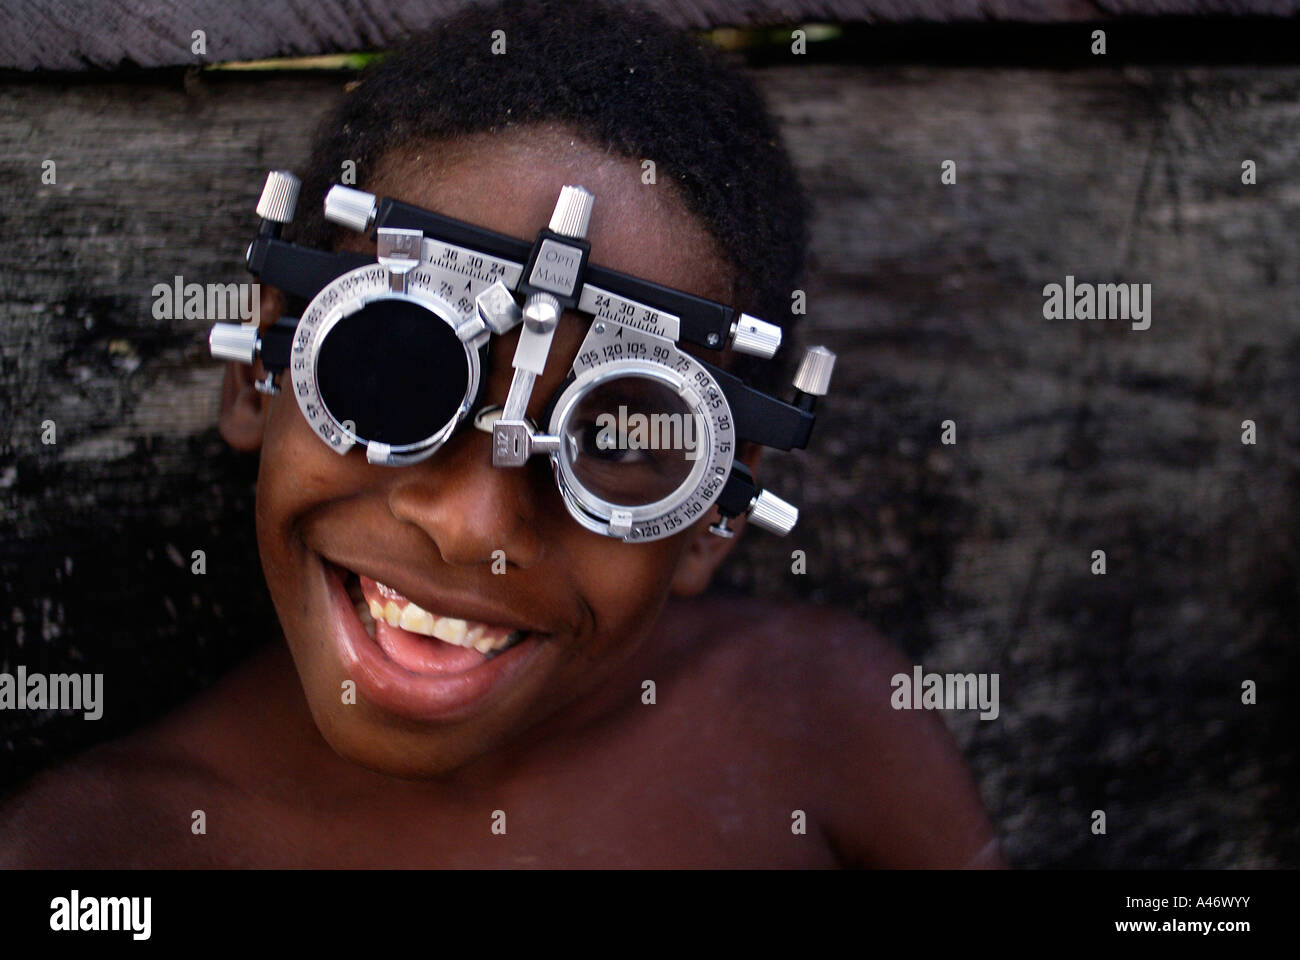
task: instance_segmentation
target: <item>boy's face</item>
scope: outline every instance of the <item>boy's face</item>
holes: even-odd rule
[[[407,777],[434,776],[462,766],[545,720],[582,695],[636,697],[638,686],[600,689],[616,668],[646,640],[668,593],[698,593],[733,543],[706,534],[709,516],[678,536],[632,545],[585,530],[566,511],[544,457],[515,470],[491,466],[489,433],[465,428],[424,463],[398,468],[369,465],[359,450],[340,458],[316,438],[288,391],[272,399],[251,390],[252,369],[230,366],[223,398],[222,432],[236,447],[262,449],[257,498],[257,530],[263,569],[316,723],[335,751],[372,769]],[[666,184],[644,185],[639,162],[610,156],[559,127],[535,127],[406,150],[387,158],[377,176],[361,177],[363,188],[526,240],[547,224],[562,184],[580,184],[596,195],[589,231],[593,262],[726,303],[731,297],[731,274],[710,237]],[[430,674],[400,668],[367,636],[343,588],[348,571],[385,583],[432,613],[532,631],[524,643],[468,669]],[[566,375],[590,321],[566,311],[527,410],[534,423]],[[484,404],[504,404],[518,331],[491,341]],[[279,313],[278,295],[271,291],[262,313],[269,324]],[[373,253],[373,243],[358,234],[347,247]]]

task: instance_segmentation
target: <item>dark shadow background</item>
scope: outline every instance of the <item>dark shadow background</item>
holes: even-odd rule
[[[1009,859],[1021,867],[1268,867],[1300,864],[1295,712],[1300,483],[1300,80],[1293,23],[1166,19],[1096,23],[850,26],[796,58],[783,32],[731,35],[778,116],[815,207],[805,338],[839,352],[835,387],[810,452],[765,458],[764,478],[804,512],[790,540],[747,536],[717,588],[837,604],[873,622],[928,670],[1001,674],[1001,717],[944,714],[973,768]],[[130,730],[186,699],[278,631],[259,568],[251,523],[256,460],[227,451],[213,428],[221,371],[206,355],[207,321],[156,321],[151,314],[154,283],[239,281],[264,171],[301,165],[312,126],[352,76],[346,71],[219,72],[126,66],[114,72],[7,73],[0,84],[0,670],[105,672],[105,717],[0,712],[0,791],[87,745]],[[1152,283],[1152,328],[1134,332],[1125,321],[1044,320],[1042,287],[1070,274],[1081,281]],[[1109,34],[1105,58],[1087,52],[1098,25]],[[1107,836],[1089,833],[1092,810],[1107,811]],[[1092,550],[1106,550],[1108,574],[1090,574]],[[940,184],[940,163],[957,161],[957,184]],[[57,184],[41,185],[42,160],[56,160]],[[1241,444],[1242,420],[1257,423],[1258,444]],[[1241,704],[1242,681],[1258,684],[1258,704]],[[190,574],[195,549],[206,551],[206,576]],[[807,574],[791,573],[793,549],[806,551]],[[56,421],[57,444],[40,443],[44,420]],[[1242,184],[1242,160],[1256,162],[1257,184]],[[946,419],[957,423],[957,444],[939,442]]]

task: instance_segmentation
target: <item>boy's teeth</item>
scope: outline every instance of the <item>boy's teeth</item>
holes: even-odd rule
[[[440,640],[459,645],[469,645],[464,642],[466,638],[468,625],[466,621],[454,618],[438,618],[436,622],[432,624],[431,634]],[[425,616],[433,620],[432,616],[426,613]]]
[[[390,598],[383,603],[371,598],[366,605],[358,605],[358,613],[368,612],[375,621],[383,620],[390,625],[414,633],[435,638],[451,644],[473,649],[485,654],[499,653],[522,638],[524,631],[515,631],[503,638],[499,637],[485,625],[457,618],[437,616],[409,601],[403,607]],[[383,594],[396,593],[382,584],[377,584]]]
[[[402,629],[426,635],[439,636],[433,615],[412,603],[407,605],[401,612],[398,624]]]
[[[375,631],[375,617],[373,611],[377,604],[370,604],[368,609],[367,603],[363,600],[355,603],[355,609],[359,619],[367,633],[373,640]]]
[[[401,610],[395,602],[390,600],[385,605],[383,609],[383,617],[390,626],[400,626]]]

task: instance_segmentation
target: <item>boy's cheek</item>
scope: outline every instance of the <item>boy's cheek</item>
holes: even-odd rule
[[[591,648],[582,652],[592,659],[599,659],[614,648],[635,646],[647,635],[667,597],[675,569],[684,549],[683,537],[674,537],[648,543],[630,544],[584,531],[582,544],[567,552],[575,566],[574,573],[596,617],[597,633]]]
[[[269,498],[274,508],[289,503],[307,503],[322,498],[332,498],[354,486],[365,471],[364,460],[359,464],[351,457],[340,456],[325,445],[311,429],[292,397],[283,393],[273,398],[269,413],[259,468],[258,499]]]

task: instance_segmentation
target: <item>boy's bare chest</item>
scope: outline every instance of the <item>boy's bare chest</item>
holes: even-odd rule
[[[374,849],[363,857],[366,865],[425,867],[583,867],[587,868],[656,867],[833,866],[833,859],[818,837],[792,834],[789,818],[768,798],[742,797],[692,788],[680,782],[657,789],[613,790],[602,794],[557,792],[516,795],[499,806],[445,813],[434,810],[426,821],[410,828],[376,832]],[[329,850],[317,848],[310,856],[330,860]]]
[[[741,731],[724,723],[695,731],[646,722],[629,724],[545,753],[504,784],[439,799],[408,795],[390,798],[323,800],[301,790],[268,806],[261,838],[250,836],[251,842],[267,842],[269,858],[283,865],[356,867],[622,867],[835,866],[835,859],[816,828],[813,786],[784,766],[768,745],[745,738]]]

